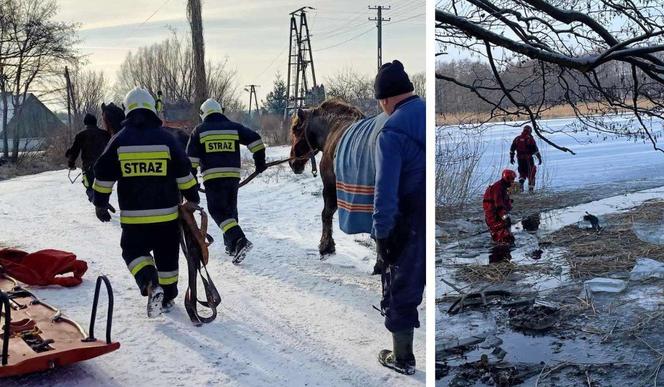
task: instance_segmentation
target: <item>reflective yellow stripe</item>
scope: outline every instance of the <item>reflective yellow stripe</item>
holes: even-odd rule
[[[235,134],[216,134],[214,135],[210,135],[203,137],[200,138],[200,142],[202,143],[210,141],[223,140],[239,140],[239,135]]]
[[[142,106],[149,109],[155,109],[153,105],[149,103],[145,102],[144,102],[140,105]],[[130,111],[138,107],[139,106],[138,103],[132,103],[128,105],[128,110]]]
[[[228,230],[236,226],[238,226],[238,224],[236,220],[231,218],[232,219],[228,219],[220,223],[219,226],[225,234]]]
[[[100,193],[107,194],[112,193],[112,188],[109,188],[101,186],[95,181],[95,182],[93,185],[93,190],[98,192]]]
[[[163,215],[144,216],[132,217],[121,217],[121,223],[128,224],[139,224],[156,223],[165,222],[178,219],[178,213]]]
[[[155,266],[153,258],[150,256],[145,256],[141,257],[138,257],[128,264],[128,267],[131,273],[131,274],[135,276],[140,270],[147,266]]]
[[[249,148],[251,153],[254,153],[260,150],[265,149],[265,145],[262,143],[260,144],[255,146],[251,148]]]
[[[184,183],[178,183],[178,186],[180,190],[186,190],[192,187],[196,184],[196,180],[192,177],[190,180]]]
[[[135,160],[156,159],[170,159],[170,155],[169,152],[161,151],[156,152],[122,152],[118,154],[120,160]]]
[[[159,277],[159,279],[158,280],[160,285],[169,285],[178,282],[178,277],[176,274],[176,276],[165,278]]]
[[[83,175],[82,181],[84,186],[84,187],[89,188],[90,188],[90,184],[88,180],[86,175],[84,173]]]
[[[239,178],[241,177],[239,172],[219,172],[217,173],[213,173],[204,175],[203,177],[203,181],[207,181],[212,179],[221,178]]]
[[[198,168],[200,164],[197,162],[192,162],[191,165],[192,163],[192,168]]]

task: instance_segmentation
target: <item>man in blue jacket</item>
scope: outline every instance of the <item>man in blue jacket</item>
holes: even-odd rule
[[[375,96],[384,112],[390,116],[378,138],[376,149],[376,173],[373,220],[373,233],[377,248],[377,261],[375,271],[381,273],[383,288],[381,308],[385,318],[385,326],[393,335],[393,349],[380,351],[378,359],[381,364],[398,372],[410,375],[415,372],[415,358],[413,352],[413,329],[420,326],[417,309],[422,301],[426,275],[425,228],[426,187],[425,168],[425,129],[426,113],[425,102],[413,93],[414,87],[400,62],[396,60],[381,66],[375,80]]]

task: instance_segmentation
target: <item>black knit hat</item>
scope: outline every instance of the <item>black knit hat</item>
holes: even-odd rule
[[[83,121],[84,125],[89,126],[96,125],[97,123],[97,118],[93,115],[89,113],[88,112],[85,116]]]
[[[390,63],[386,63],[381,66],[375,79],[374,88],[375,94],[375,98],[379,100],[414,91],[414,87],[407,74],[404,69],[403,65],[399,60],[395,60]]]

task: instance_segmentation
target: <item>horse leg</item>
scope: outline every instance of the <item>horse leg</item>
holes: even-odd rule
[[[321,173],[324,185],[323,189],[324,207],[322,214],[322,233],[319,246],[319,250],[321,257],[335,253],[335,243],[332,234],[332,223],[334,214],[337,209],[336,184],[336,179],[333,175],[332,178]],[[321,172],[324,170],[321,166]]]

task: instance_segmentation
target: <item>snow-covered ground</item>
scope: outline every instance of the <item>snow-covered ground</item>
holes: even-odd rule
[[[554,133],[548,136],[555,144],[568,147],[574,151],[576,155],[559,151],[536,137],[544,162],[538,173],[538,178],[548,189],[562,191],[581,188],[589,185],[646,179],[661,177],[664,166],[664,154],[654,150],[652,144],[646,141],[623,138],[607,137],[591,134],[573,132],[581,128],[578,120],[573,118],[542,120],[538,122],[543,128]],[[509,164],[509,149],[514,138],[521,133],[521,123],[508,123],[504,124],[488,124],[481,137],[483,153],[476,171],[477,177],[476,182],[483,187],[497,179],[504,168],[517,168]],[[640,126],[631,115],[612,116],[610,122],[617,127],[631,127],[635,130]],[[662,134],[663,122],[654,120],[648,123],[654,133]]]
[[[119,220],[116,215],[111,223],[103,224],[97,220],[80,183],[69,184],[64,170],[0,181],[0,245],[17,247],[29,251],[50,248],[71,251],[90,265],[84,283],[76,288],[33,288],[37,295],[87,327],[96,275],[106,274],[114,285],[115,301],[113,336],[122,346],[114,353],[64,369],[2,381],[2,386],[44,386],[232,385],[245,386],[276,385],[300,386],[385,385],[404,386],[424,384],[425,334],[423,328],[416,330],[415,343],[418,371],[414,377],[401,376],[380,366],[376,360],[378,350],[391,347],[391,337],[384,327],[382,317],[372,307],[380,302],[380,277],[370,276],[375,254],[365,245],[369,237],[343,235],[334,222],[337,254],[324,261],[319,260],[317,248],[321,228],[322,182],[308,173],[298,176],[284,167],[264,173],[239,191],[240,224],[255,247],[241,266],[234,266],[224,253],[221,232],[211,222],[210,233],[217,241],[211,248],[210,273],[223,298],[217,321],[201,327],[194,327],[185,312],[180,295],[174,311],[151,321],[145,317],[145,299],[141,297],[121,257]],[[186,289],[186,262],[180,257],[180,294]],[[268,149],[268,158],[277,159],[287,154],[287,147]],[[420,308],[422,326],[425,327],[424,302]],[[96,334],[100,337],[104,325],[98,325]]]

